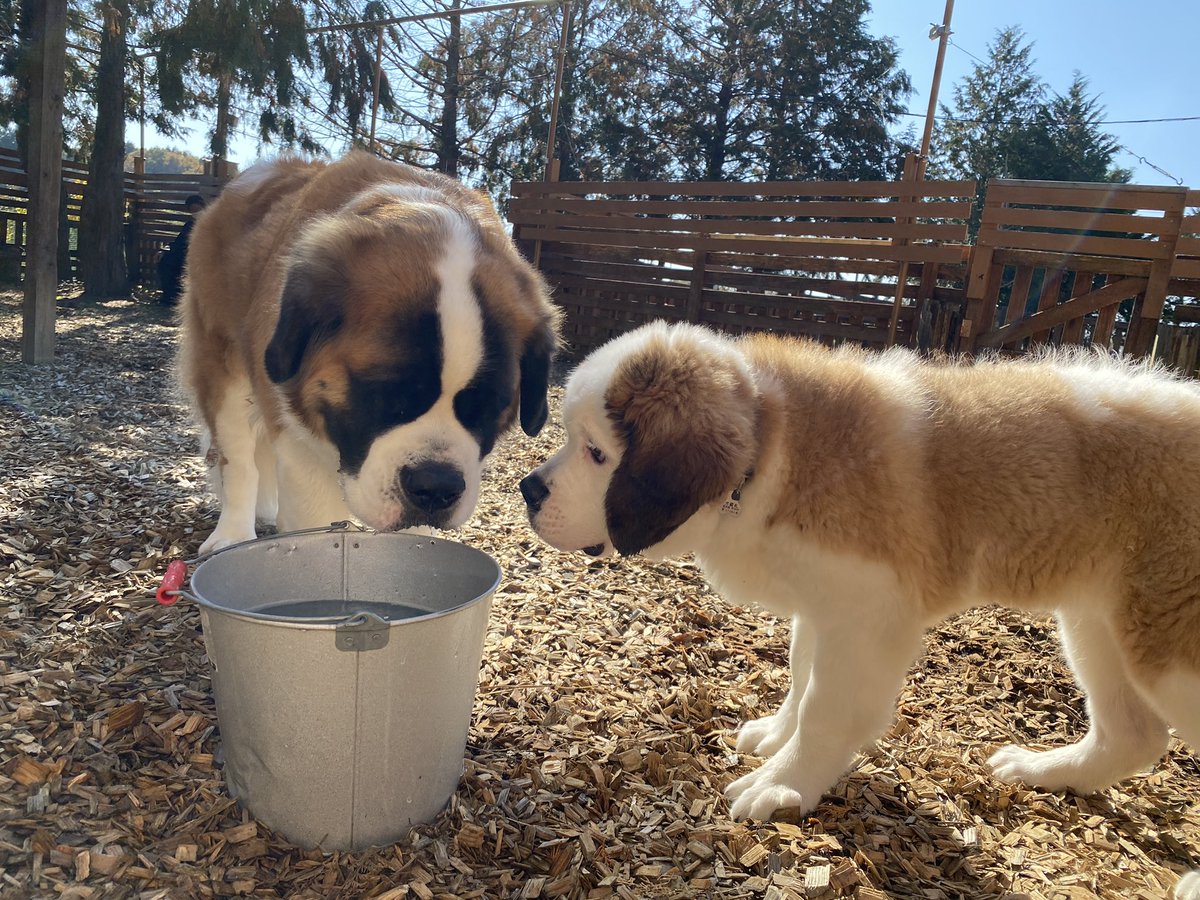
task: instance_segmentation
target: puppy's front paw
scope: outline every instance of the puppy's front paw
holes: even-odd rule
[[[800,789],[788,783],[766,764],[759,769],[737,779],[726,788],[725,795],[731,804],[730,813],[733,818],[767,820],[777,810],[787,808],[798,808],[801,814],[809,810],[817,797],[810,792],[808,796]]]
[[[230,530],[223,531],[218,527],[200,547],[199,555],[205,555],[245,541],[254,540],[257,536],[253,528],[247,532]]]
[[[787,741],[795,730],[795,723],[782,712],[743,723],[738,732],[736,748],[739,752],[762,756],[770,756],[777,752]]]

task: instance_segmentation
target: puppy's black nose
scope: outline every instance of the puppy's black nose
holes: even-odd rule
[[[543,479],[535,472],[525,477],[520,483],[520,490],[530,511],[534,513],[539,511],[543,503],[550,493],[549,489]]]
[[[440,512],[452,506],[461,496],[465,489],[465,481],[462,472],[457,468],[444,462],[426,462],[413,466],[406,466],[401,469],[400,476],[401,487],[413,504],[423,511],[430,513]]]

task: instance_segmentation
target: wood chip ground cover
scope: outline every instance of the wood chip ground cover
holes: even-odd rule
[[[733,735],[740,720],[770,713],[786,691],[787,623],[720,601],[690,564],[596,561],[547,549],[528,530],[516,484],[562,437],[554,422],[537,439],[513,436],[494,453],[478,512],[458,538],[496,556],[506,573],[492,610],[463,779],[446,812],[389,848],[331,854],[297,849],[238,809],[221,782],[218,730],[197,611],[188,604],[161,609],[152,597],[167,560],[192,556],[216,519],[188,415],[171,389],[170,362],[177,335],[169,313],[146,301],[59,302],[58,362],[42,369],[20,365],[20,294],[0,293],[0,897],[123,898],[261,897],[354,898],[718,897],[723,898],[1161,898],[1200,854],[1200,763],[1177,741],[1156,771],[1098,795],[1045,794],[994,782],[982,764],[995,745],[1015,739],[1051,747],[1076,738],[1085,726],[1083,701],[1061,661],[1050,623],[995,610],[973,610],[929,634],[926,655],[909,675],[894,725],[808,817],[749,824],[731,822],[720,790],[756,761],[733,752]]]

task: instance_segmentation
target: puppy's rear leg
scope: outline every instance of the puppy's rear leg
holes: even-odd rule
[[[1074,744],[1041,753],[1013,745],[1002,747],[988,760],[996,776],[1005,781],[1018,781],[1053,792],[1069,788],[1086,794],[1106,787],[1153,764],[1165,753],[1168,740],[1167,725],[1145,701],[1132,681],[1128,660],[1104,618],[1059,615],[1060,632],[1068,661],[1086,695],[1090,727],[1084,737]]]
[[[221,508],[217,527],[200,548],[200,554],[212,552],[239,542],[256,538],[255,517],[258,489],[258,473],[255,461],[257,437],[252,415],[253,405],[248,385],[244,383],[234,383],[224,394],[211,427],[213,444],[217,454],[217,467]]]
[[[806,629],[800,617],[792,616],[789,660],[791,675],[791,683],[787,694],[779,710],[774,714],[746,722],[738,731],[737,751],[762,756],[770,756],[779,750],[796,730],[799,707],[809,681],[812,664],[813,642],[811,629]]]

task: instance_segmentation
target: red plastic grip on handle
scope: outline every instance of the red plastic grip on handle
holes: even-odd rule
[[[168,566],[156,594],[157,602],[162,605],[172,605],[177,601],[180,589],[187,574],[187,563],[182,560],[174,560]]]

